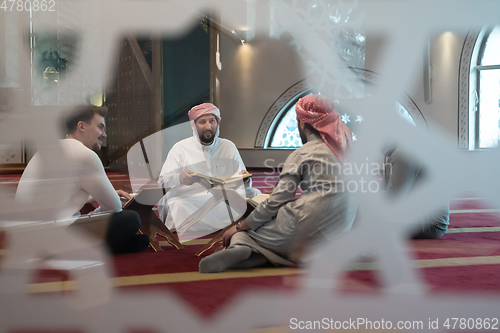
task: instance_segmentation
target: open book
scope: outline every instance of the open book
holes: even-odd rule
[[[127,207],[137,194],[138,193],[130,193],[128,194],[132,197],[129,199],[124,198],[126,197],[121,197],[120,195],[120,200],[122,204],[122,208]]]
[[[122,199],[122,209],[129,209],[129,207],[134,206],[135,201],[136,202],[142,205],[154,206],[162,196],[164,196],[171,188],[158,187],[155,182],[155,184],[151,185],[150,186],[146,185],[141,188],[139,192],[135,193],[130,193],[131,199],[120,198]]]
[[[256,207],[261,203],[266,200],[269,196],[269,194],[261,194],[249,199],[247,199],[247,203],[248,203],[253,207],[255,208]]]
[[[213,185],[217,185],[233,183],[239,181],[239,180],[244,181],[252,176],[251,174],[247,173],[248,174],[229,175],[225,176],[213,177],[198,173],[192,174],[193,177],[196,177],[200,179],[204,179]]]

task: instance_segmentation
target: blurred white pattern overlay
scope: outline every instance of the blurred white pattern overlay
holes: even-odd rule
[[[418,158],[429,172],[429,177],[412,193],[394,205],[381,193],[353,193],[359,204],[359,220],[352,232],[322,247],[305,269],[298,292],[288,293],[267,290],[244,295],[209,321],[202,318],[190,307],[171,293],[124,292],[111,286],[109,267],[104,253],[87,239],[77,239],[59,227],[42,223],[20,230],[17,223],[13,228],[17,242],[10,242],[1,261],[0,288],[0,331],[33,330],[75,330],[85,332],[127,332],[136,328],[173,333],[247,332],[264,327],[289,327],[290,319],[317,320],[332,318],[341,321],[356,318],[391,321],[420,320],[427,324],[421,329],[428,332],[428,318],[498,318],[499,297],[469,293],[465,296],[458,294],[434,295],[427,292],[427,285],[413,265],[405,241],[406,235],[419,219],[439,208],[440,203],[472,191],[499,209],[500,188],[498,170],[500,159],[497,148],[474,155],[457,150],[456,138],[431,125],[430,131],[407,124],[393,112],[394,101],[418,84],[415,80],[422,68],[419,63],[429,33],[451,29],[466,34],[471,27],[498,24],[500,1],[466,0],[349,1],[331,1],[330,10],[338,3],[344,6],[352,2],[365,15],[363,23],[368,41],[372,35],[382,39],[374,70],[381,77],[369,105],[357,105],[355,112],[367,120],[360,124],[360,130],[369,140],[360,141],[349,157],[350,163],[363,163],[366,159],[375,160],[388,142],[395,142],[407,152]],[[58,0],[57,11],[72,8],[81,14],[81,20],[65,21],[66,28],[80,37],[78,66],[84,66],[87,57],[95,57],[97,47],[102,78],[107,78],[112,71],[116,56],[112,51],[119,38],[126,32],[164,31],[174,35],[187,31],[207,9],[220,10],[234,25],[246,26],[245,10],[253,1],[228,0],[154,1],[70,1]],[[2,145],[29,139],[36,143],[37,149],[56,147],[55,120],[65,107],[52,108],[49,117],[41,117],[30,104],[15,96],[9,96],[16,104],[0,117],[0,138]],[[314,68],[324,68],[323,75],[335,74],[339,85],[344,81],[351,87],[359,79],[346,70],[346,64],[333,48],[335,43],[327,44],[308,23],[324,5],[298,15],[292,11],[279,17],[280,23],[316,62]],[[36,268],[36,259],[43,253],[57,254],[82,251],[77,257],[81,265],[74,269],[79,292],[42,297],[26,292],[31,270]],[[338,291],[340,278],[352,262],[367,253],[372,254],[378,261],[377,276],[382,286],[380,294],[345,294]],[[3,224],[13,221],[23,210],[15,205],[12,192],[0,188],[0,219]],[[29,48],[21,42],[21,47],[7,50],[9,59],[18,59],[20,66],[30,68]],[[82,68],[77,67],[63,79],[68,88],[77,85]],[[89,80],[87,85],[82,85],[82,97],[98,89],[99,80]],[[334,98],[339,87],[321,86],[321,92]],[[51,30],[58,22],[48,19],[38,29]],[[31,92],[30,83],[19,79],[19,87]],[[19,13],[5,12],[11,21]],[[326,76],[320,83],[331,82]],[[161,165],[161,161],[155,161],[155,168]],[[40,17],[50,13],[37,12]],[[306,1],[302,5],[315,5]]]

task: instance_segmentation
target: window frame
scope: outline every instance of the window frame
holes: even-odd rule
[[[475,112],[474,117],[474,145],[471,150],[477,150],[492,149],[489,147],[480,147],[480,119],[481,111],[480,104],[481,96],[480,92],[481,87],[480,80],[481,72],[484,71],[496,69],[500,69],[500,62],[496,65],[481,65],[486,49],[487,42],[491,34],[495,27],[485,27],[476,41],[475,48],[478,48],[478,51],[473,62],[472,60],[470,65],[474,64],[470,71],[475,76],[470,79],[474,81],[470,93],[473,97],[471,104],[472,108],[468,112]]]

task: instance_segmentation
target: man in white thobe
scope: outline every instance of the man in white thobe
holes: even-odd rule
[[[219,125],[221,118],[219,109],[211,103],[206,103],[193,107],[188,113],[193,131],[193,136],[180,141],[173,146],[168,155],[159,176],[158,185],[172,188],[158,203],[159,215],[169,229],[176,229],[180,240],[185,241],[200,237],[226,227],[232,220],[225,202],[221,202],[211,209],[195,224],[187,230],[177,230],[180,225],[192,214],[198,211],[213,195],[192,175],[198,173],[213,177],[219,177],[235,175],[247,172],[235,144],[230,141],[219,137]],[[252,197],[261,192],[251,188],[250,182],[244,185],[242,180],[236,190],[241,197],[241,201],[228,198],[230,202],[232,219],[235,220],[239,217],[239,213],[246,208],[245,197]]]

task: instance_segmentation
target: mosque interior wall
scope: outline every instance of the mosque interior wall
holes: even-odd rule
[[[238,45],[228,37],[222,39],[221,57],[222,61],[221,82],[221,109],[224,119],[221,125],[221,136],[232,140],[240,150],[244,161],[252,167],[264,167],[263,163],[271,153],[254,147],[257,132],[264,116],[275,100],[288,88],[305,77],[304,72],[289,70],[297,60],[292,53],[279,54],[280,46],[275,46],[275,52],[264,51],[256,47],[257,51],[251,52],[254,45]],[[426,50],[422,50],[422,55],[415,64],[413,85],[408,87],[405,91],[418,107],[425,118],[431,131],[441,131],[451,142],[457,142],[458,128],[459,71],[460,57],[466,33],[445,31],[431,36],[430,60],[432,67],[431,92],[431,102],[426,102],[425,93],[424,77]],[[381,38],[367,34],[365,70],[376,71],[378,59],[385,45]],[[278,164],[289,153],[275,155]],[[279,66],[284,63],[291,67]]]

